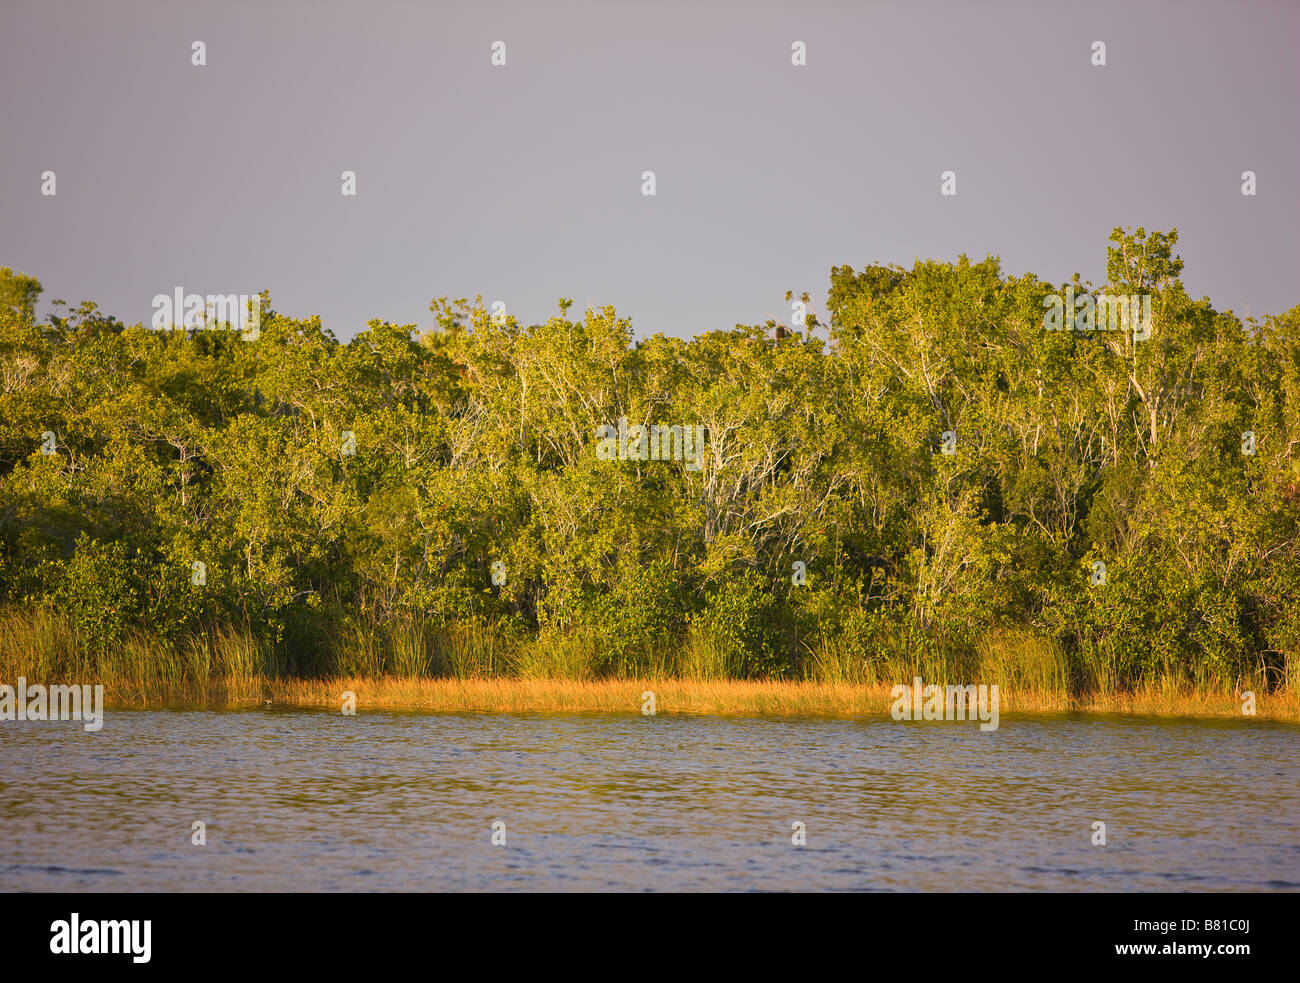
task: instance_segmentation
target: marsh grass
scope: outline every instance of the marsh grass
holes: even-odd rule
[[[657,713],[732,716],[806,716],[855,718],[888,715],[893,701],[888,684],[858,685],[776,680],[694,680],[670,678],[572,680],[551,678],[482,677],[461,679],[383,676],[376,678],[342,677],[323,679],[230,677],[210,679],[205,692],[105,687],[109,704],[114,706],[205,705],[257,705],[262,703],[340,711],[344,691],[356,693],[359,713],[380,710],[415,710],[439,712],[610,713],[640,714],[644,692],[654,692]],[[1070,712],[1238,718],[1241,707],[1231,694],[1184,692],[1173,694],[1156,687],[1127,692],[1077,697],[999,686],[1001,716]],[[1289,690],[1259,696],[1256,719],[1300,720],[1300,703]]]
[[[434,657],[434,641],[432,628],[424,618],[393,627],[389,632],[389,666],[395,675],[410,677],[422,677],[430,675]]]
[[[514,650],[513,641],[491,627],[478,631],[456,628],[433,632],[431,675],[464,679],[490,675],[504,671]]]
[[[600,638],[589,631],[570,634],[544,634],[519,646],[512,654],[510,661],[516,675],[524,679],[538,679],[559,678],[575,681],[586,681],[595,677],[601,664],[610,657]]]
[[[1016,690],[1050,693],[1064,693],[1071,690],[1071,671],[1068,658],[1060,645],[1055,640],[1022,632],[1003,631],[988,636],[980,641],[977,652],[979,681],[998,681],[999,685]],[[1105,692],[1103,688],[1094,684],[1079,688],[1088,692]]]
[[[712,681],[735,678],[741,674],[741,659],[722,642],[708,635],[696,626],[692,626],[671,667],[668,674],[687,680],[697,681]]]
[[[44,609],[37,609],[29,612],[11,610],[0,612],[0,672],[7,678],[23,674],[55,680],[94,674],[97,668],[89,657],[86,642],[66,618]]]
[[[293,674],[286,655],[245,628],[220,626],[172,644],[137,632],[97,650],[57,611],[0,610],[0,683],[23,676],[34,682],[103,683],[110,703],[121,706],[263,703],[338,708],[343,690],[356,692],[361,708],[542,712],[639,712],[644,690],[655,692],[658,712],[733,715],[799,715],[846,716],[889,712],[891,687],[920,676],[926,684],[999,684],[1002,713],[1065,711],[1227,716],[1241,716],[1240,691],[1256,692],[1257,717],[1300,720],[1296,658],[1288,656],[1284,671],[1245,673],[1233,680],[1169,669],[1136,688],[1119,688],[1106,653],[1086,652],[1071,658],[1056,641],[1022,631],[1000,631],[967,646],[913,646],[902,640],[867,655],[842,640],[818,636],[800,643],[803,679],[743,679],[744,661],[722,643],[694,630],[680,646],[660,645],[639,653],[619,653],[598,631],[520,638],[492,629],[445,628],[422,620],[386,626],[346,624],[329,644],[327,664],[335,669],[306,678]]]

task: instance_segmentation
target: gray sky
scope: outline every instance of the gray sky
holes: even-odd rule
[[[156,293],[253,293],[269,287],[275,309],[295,317],[316,314],[342,339],[373,317],[430,326],[429,298],[484,295],[527,323],[548,317],[558,297],[616,305],[641,335],[684,335],[790,315],[784,292],[809,290],[822,310],[831,265],[1001,255],[1004,271],[1104,282],[1105,239],[1115,225],[1178,228],[1187,290],[1239,313],[1278,313],[1298,303],[1300,4],[1283,2],[716,2],[207,2],[5,1],[0,9],[0,263],[40,278],[48,301],[90,299],[123,320],[149,322]],[[340,195],[342,170],[357,172],[358,197]],[[940,196],[942,171],[957,172],[957,197]],[[641,196],[641,171],[656,171],[657,196]],[[1241,195],[1242,171],[1257,172],[1258,196]],[[41,196],[42,171],[57,172],[57,196]],[[207,66],[191,66],[192,41],[207,43]],[[1094,40],[1107,43],[1105,68],[1089,64]],[[807,66],[791,66],[793,41],[807,43]],[[491,44],[505,41],[507,65],[491,65]]]

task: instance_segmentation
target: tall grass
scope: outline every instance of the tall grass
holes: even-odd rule
[[[514,648],[514,641],[493,627],[486,627],[481,630],[458,628],[437,631],[432,634],[432,657],[430,675],[462,679],[482,677],[505,672],[510,663]]]
[[[696,625],[692,625],[672,664],[672,673],[679,678],[698,681],[727,679],[740,676],[743,670],[741,658],[724,643],[706,633]]]
[[[600,667],[609,659],[609,653],[600,636],[590,630],[566,634],[546,633],[522,644],[512,653],[511,662],[514,674],[525,679],[560,678],[570,680],[589,680],[596,677]]]
[[[127,699],[159,696],[169,699],[204,699],[233,682],[249,682],[280,673],[271,647],[248,631],[227,626],[190,636],[173,643],[137,630],[96,649],[71,621],[56,611],[39,608],[31,610],[8,609],[0,612],[0,681],[12,681],[20,676],[44,683],[76,683],[98,682]]]
[[[1072,672],[1067,654],[1056,640],[1025,632],[1001,631],[985,637],[978,643],[976,681],[996,682],[1005,687],[1036,692],[1064,694],[1073,691],[1109,691],[1092,680],[1082,686],[1072,686]]]
[[[490,681],[533,694],[549,692],[543,682],[567,688],[561,706],[590,697],[592,685],[639,679],[694,686],[689,706],[707,705],[706,693],[721,692],[750,673],[745,656],[694,625],[680,644],[656,643],[628,651],[594,629],[520,637],[495,628],[447,627],[419,617],[380,625],[358,619],[342,623],[319,651],[290,653],[240,626],[219,626],[173,642],[137,631],[95,648],[64,615],[46,608],[0,610],[0,682],[12,682],[19,676],[47,683],[103,683],[116,700],[135,704],[271,698],[278,692],[300,700],[334,686],[333,680],[361,681],[419,700],[423,681],[458,681],[491,693]],[[1100,647],[1069,653],[1059,641],[1028,630],[1001,630],[963,643],[905,636],[893,629],[864,643],[822,634],[799,640],[798,680],[755,682],[738,705],[761,706],[760,692],[781,693],[799,705],[846,706],[852,693],[884,693],[919,676],[929,685],[998,683],[1008,706],[1067,709],[1196,708],[1196,712],[1217,712],[1224,706],[1240,712],[1239,693],[1249,690],[1283,708],[1295,704],[1300,690],[1300,660],[1288,653],[1281,669],[1246,672],[1231,681],[1205,671],[1194,676],[1175,666],[1128,689],[1118,684],[1116,653]],[[307,674],[292,671],[297,664],[314,667]],[[439,700],[462,690],[442,688]],[[794,699],[790,685],[805,694]]]
[[[85,640],[68,619],[55,612],[38,608],[30,611],[11,609],[0,612],[0,676],[8,680],[23,675],[54,681],[68,681],[87,678],[96,674],[98,668],[91,657]]]

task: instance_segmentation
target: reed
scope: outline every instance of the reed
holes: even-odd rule
[[[416,710],[434,712],[590,713],[642,713],[644,693],[654,692],[656,713],[732,716],[887,718],[893,701],[890,686],[777,680],[692,680],[675,678],[599,679],[520,678],[516,677],[440,678],[384,676],[307,679],[287,677],[215,677],[200,691],[193,688],[137,687],[126,683],[106,686],[107,704],[118,707],[275,705],[340,711],[345,691],[356,695],[358,711]],[[999,687],[1001,717],[1066,712],[1241,718],[1240,704],[1230,694],[1167,690],[1157,686],[1134,691],[1070,696],[1025,688]],[[1300,721],[1300,704],[1293,691],[1277,691],[1258,696],[1256,719]]]
[[[711,637],[692,631],[682,644],[619,655],[598,632],[555,634],[523,639],[491,629],[446,628],[419,620],[386,626],[343,624],[320,662],[331,669],[308,676],[294,674],[290,657],[243,626],[218,626],[174,643],[136,632],[95,651],[68,620],[50,609],[0,610],[0,683],[24,676],[33,682],[102,683],[112,706],[266,704],[338,708],[345,689],[357,694],[361,708],[533,712],[640,712],[642,692],[654,691],[658,713],[855,716],[889,713],[891,687],[920,676],[926,684],[998,684],[1002,714],[1067,711],[1241,717],[1241,691],[1255,692],[1257,718],[1300,720],[1296,659],[1288,656],[1285,673],[1248,672],[1230,680],[1207,674],[1191,678],[1172,667],[1137,687],[1121,688],[1113,675],[1111,653],[1092,651],[1070,656],[1057,642],[1023,631],[994,633],[969,646],[916,646],[899,639],[869,655],[841,639],[817,637],[801,643],[801,679],[742,679],[743,660]]]
[[[722,643],[702,631],[696,626],[692,626],[672,666],[672,674],[685,680],[700,681],[711,681],[732,678],[740,674],[740,659]]]

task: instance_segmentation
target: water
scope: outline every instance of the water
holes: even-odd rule
[[[72,891],[663,890],[1300,890],[1300,727],[1282,723],[1073,716],[1004,718],[993,734],[966,723],[595,715],[509,715],[364,712],[354,718],[321,711],[267,709],[238,711],[108,711],[102,731],[87,734],[78,722],[0,722],[0,890]],[[191,845],[193,821],[206,822],[207,846]],[[1107,846],[1092,846],[1092,822],[1106,822]],[[792,822],[806,823],[807,846],[791,845]],[[495,821],[505,822],[506,847],[490,843]]]

